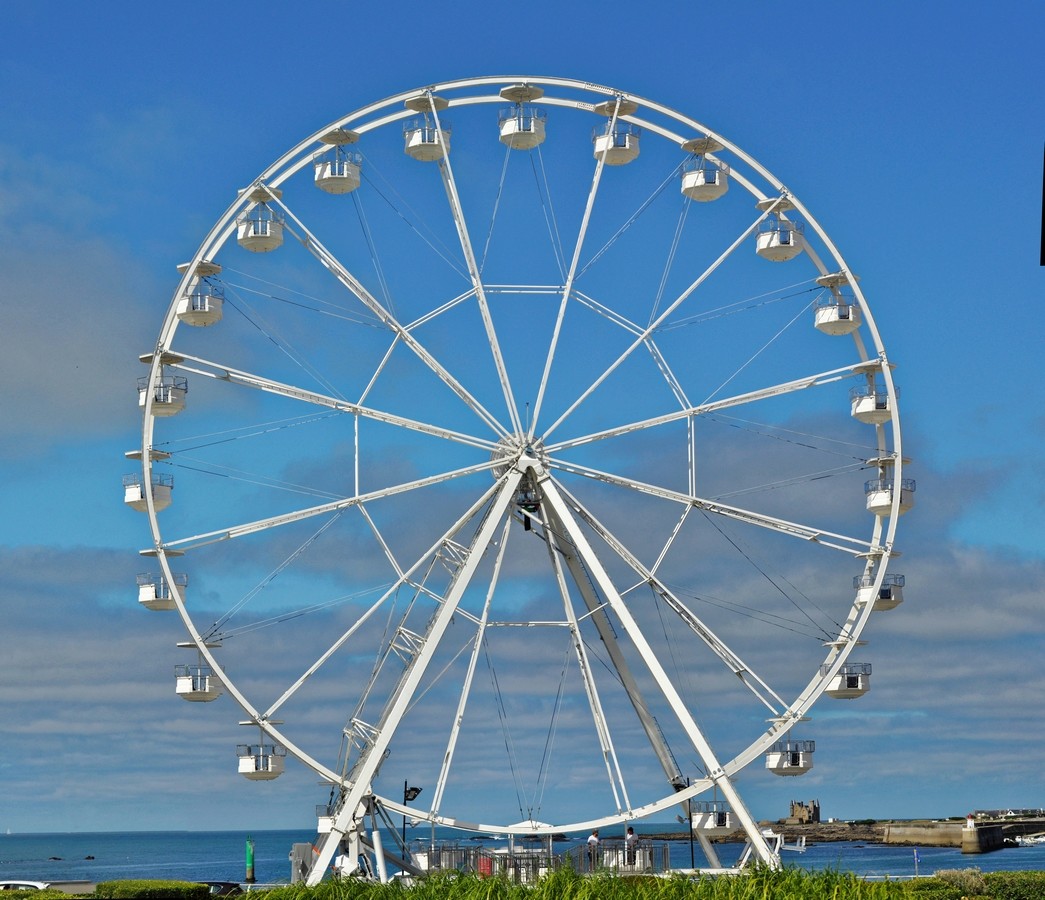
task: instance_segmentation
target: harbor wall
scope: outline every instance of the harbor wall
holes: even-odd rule
[[[971,828],[962,823],[942,823],[916,824],[894,823],[886,824],[883,839],[883,843],[932,846],[960,847],[963,853],[982,853],[1001,848],[1004,843],[1003,827],[999,824],[981,825]]]
[[[924,846],[961,847],[962,842],[963,823],[955,822],[922,824],[886,823],[882,843],[891,844],[906,844]]]

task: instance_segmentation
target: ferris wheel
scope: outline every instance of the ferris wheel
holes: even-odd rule
[[[254,732],[237,750],[240,773],[268,782],[293,758],[329,785],[310,882],[320,879],[340,846],[367,841],[375,808],[481,833],[536,834],[589,830],[653,816],[704,796],[719,798],[766,863],[774,857],[732,782],[755,760],[770,774],[799,775],[812,767],[809,710],[823,696],[854,700],[870,688],[870,663],[854,654],[872,618],[902,601],[903,576],[891,571],[898,518],[912,505],[915,483],[905,477],[894,373],[857,277],[802,201],[760,163],[706,124],[651,100],[570,78],[508,76],[460,79],[401,93],[362,107],[309,135],[240,189],[186,264],[139,383],[141,471],[124,477],[125,502],[148,515],[155,567],[137,578],[143,606],[177,611],[188,634],[175,692],[193,702],[231,695]],[[719,807],[707,801],[708,827],[723,824]]]

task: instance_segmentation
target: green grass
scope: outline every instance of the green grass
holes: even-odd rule
[[[608,872],[585,876],[563,867],[530,885],[518,884],[504,877],[483,877],[453,872],[437,874],[421,879],[412,887],[396,881],[385,884],[351,878],[329,880],[312,889],[302,884],[252,891],[248,896],[257,900],[1042,900],[1045,896],[1045,871],[982,873],[977,869],[939,871],[932,877],[910,880],[866,881],[849,872],[826,870],[812,872],[795,868],[774,871],[760,867],[742,875],[689,877],[678,874],[668,877],[618,875]],[[195,900],[200,897],[200,886],[183,883],[137,881],[100,883],[97,894],[73,895],[83,897],[161,897]],[[30,896],[43,900],[54,895],[50,892],[11,892],[11,897]]]
[[[583,877],[564,867],[530,885],[517,884],[505,878],[453,873],[431,876],[408,888],[396,882],[384,885],[352,879],[328,881],[312,889],[297,884],[256,893],[265,900],[964,900],[1042,900],[1045,896],[1045,873],[991,873],[983,876],[976,870],[957,870],[915,880],[866,881],[849,872],[757,869],[740,876],[667,877],[621,876],[608,873]]]

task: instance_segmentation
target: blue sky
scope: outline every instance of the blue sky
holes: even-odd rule
[[[135,383],[177,283],[177,271],[239,190],[289,147],[359,106],[411,88],[473,75],[520,73],[578,78],[653,99],[708,124],[766,165],[801,197],[859,275],[896,370],[918,504],[899,529],[908,600],[869,635],[876,686],[856,703],[817,706],[808,736],[817,738],[818,765],[800,780],[776,779],[754,766],[739,779],[744,798],[760,819],[784,816],[790,799],[819,798],[824,815],[851,818],[961,815],[976,807],[1041,806],[1042,605],[1045,595],[1042,452],[1045,423],[1037,310],[1044,276],[1039,264],[1044,12],[1034,4],[901,4],[806,3],[772,16],[762,3],[692,10],[659,1],[637,6],[536,2],[519,12],[465,1],[449,11],[426,5],[387,9],[307,2],[299,4],[188,2],[147,11],[139,4],[4,3],[5,49],[0,61],[0,276],[6,281],[0,325],[0,469],[4,515],[0,521],[0,613],[6,650],[0,657],[0,830],[29,831],[206,828],[314,827],[315,776],[294,765],[273,784],[250,784],[235,773],[232,745],[245,740],[234,703],[185,704],[172,694],[169,672],[179,657],[175,622],[137,608],[134,577],[149,537],[146,522],[120,502],[124,455],[140,438]],[[337,737],[344,715],[318,708],[315,725]]]

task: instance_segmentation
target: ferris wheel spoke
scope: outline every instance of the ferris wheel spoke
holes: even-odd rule
[[[353,623],[327,650],[322,653],[316,661],[305,670],[263,714],[264,719],[270,718],[305,685],[309,678],[316,674],[342,646],[368,622],[375,613],[381,609],[402,585],[405,579],[401,576],[398,581],[381,595],[370,607],[357,617]]]
[[[451,771],[465,713],[470,695],[480,653],[486,634],[491,606],[500,577],[503,563],[508,546],[512,521],[510,517],[506,517],[499,542],[493,572],[484,603],[478,622],[462,686],[439,772],[430,809],[433,815],[439,814],[447,782]]]
[[[396,579],[367,611],[333,642],[327,650],[311,665],[302,674],[267,711],[266,716],[271,716],[282,706],[364,625],[367,620],[403,587],[411,583],[417,574],[437,556],[440,550],[448,546],[459,531],[479,513],[501,487],[500,482],[494,484],[475,501],[468,510],[430,546],[425,550],[409,568],[400,571]]]
[[[746,831],[758,827],[730,781],[701,729],[662,665],[604,567],[575,520],[564,497],[560,494],[553,480],[549,478],[541,482],[543,501],[549,505],[564,532],[570,536],[570,541],[598,589],[638,651],[664,698],[702,762],[706,772],[727,799]]]
[[[368,740],[350,774],[351,784],[333,821],[331,832],[320,845],[314,864],[325,870],[364,797],[372,792],[372,782],[394,735],[474,575],[487,547],[492,544],[497,529],[502,525],[524,474],[516,469],[502,477],[483,497],[490,504],[464,558],[455,572],[441,604],[437,607],[413,656],[407,664],[376,726],[368,730]],[[468,520],[463,517],[447,535],[453,535]]]
[[[226,382],[263,391],[338,411],[486,450],[491,450],[496,446],[495,442],[358,404],[339,398],[323,394],[304,387],[284,383],[259,375],[240,370],[198,357],[170,351],[164,354],[168,367]]]
[[[710,265],[636,337],[632,342],[576,399],[553,423],[544,430],[542,439],[547,443],[551,434],[583,403],[640,347],[655,333],[658,327],[752,235],[769,213],[763,212],[749,227],[745,229],[721,255]]]
[[[558,453],[594,442],[656,427],[716,412],[733,407],[741,406],[815,387],[837,382],[844,379],[880,369],[880,362],[859,362],[851,365],[773,385],[757,390],[673,411],[662,415],[634,421],[597,432],[547,444],[548,453]]]
[[[680,405],[684,408],[691,406],[685,391],[667,359],[653,338],[645,338],[644,343],[666,383]],[[578,300],[607,319],[633,335],[642,335],[645,329],[627,318],[617,311],[610,308],[583,293],[578,291],[576,295]]]
[[[354,295],[388,328],[474,413],[499,436],[504,437],[507,433],[504,427],[459,381],[393,314],[380,303],[377,299],[318,239],[281,201],[277,201],[282,209],[297,225],[301,232],[297,237],[310,253],[346,288]]]
[[[652,569],[646,567],[631,550],[576,497],[562,486],[557,485],[577,513],[610,548],[622,560],[638,575],[641,582],[648,584],[676,615],[726,666],[732,674],[739,678],[752,694],[775,715],[779,716],[788,704],[743,660],[665,584],[658,578]]]
[[[658,724],[621,649],[616,633],[596,592],[578,554],[569,541],[562,526],[553,519],[549,524],[558,537],[558,546],[573,581],[581,595],[587,609],[587,616],[595,627],[600,639],[605,647],[612,666],[618,677],[642,727],[651,748],[661,765],[668,783],[674,790],[684,784],[683,776]]]
[[[594,172],[584,211],[575,241],[573,255],[565,278],[559,305],[548,348],[527,437],[532,439],[536,432],[537,424],[548,386],[568,304],[571,298],[591,217],[605,165],[609,148],[608,144],[597,158]],[[610,129],[616,124],[620,107],[620,97],[618,97],[610,121]]]
[[[218,542],[242,537],[291,524],[315,516],[338,512],[346,509],[480,473],[493,470],[497,464],[491,461],[464,468],[406,482],[369,492],[241,524],[161,543],[158,548],[164,550],[188,550]],[[155,551],[149,550],[142,553],[150,555]]]
[[[637,491],[641,493],[763,528],[856,556],[881,551],[869,542],[811,526],[758,513],[752,510],[726,504],[583,466],[556,461],[551,461],[550,468]]]
[[[490,312],[484,284],[479,269],[449,156],[442,141],[443,156],[439,163],[439,168],[454,220],[466,266],[473,288],[508,413],[515,433],[521,433],[522,426],[501,348]],[[431,102],[431,108],[437,131],[441,134],[442,130],[436,104]]]
[[[608,722],[594,677],[587,651],[580,634],[580,626],[565,579],[557,534],[565,534],[565,529],[554,527],[546,532],[546,543],[550,562],[566,615],[573,651],[577,660],[585,693],[595,728],[607,776],[617,809],[629,809],[630,804],[623,776],[613,743]]]
[[[402,578],[404,574],[403,569],[397,560],[384,536],[373,519],[365,503],[360,503],[357,507],[360,513],[366,522],[375,538],[381,548],[383,554],[393,569],[398,578]]]

